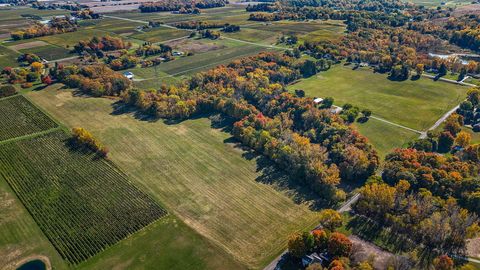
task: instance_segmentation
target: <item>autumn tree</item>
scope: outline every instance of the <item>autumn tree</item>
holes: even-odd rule
[[[352,243],[348,238],[348,237],[343,234],[338,232],[335,232],[331,234],[331,235],[328,242],[328,251],[332,256],[337,257],[347,257],[351,254],[353,244]]]
[[[452,259],[447,255],[442,255],[434,259],[433,264],[435,270],[453,270],[454,268],[454,263]]]
[[[327,248],[328,240],[328,236],[326,232],[324,230],[320,229],[316,229],[312,231],[312,235],[314,239],[314,245],[317,250],[323,250]]]
[[[7,97],[16,94],[17,92],[16,88],[12,85],[3,85],[1,86],[0,87],[0,98],[5,97]]]
[[[314,239],[312,235],[308,232],[305,232],[301,233],[295,233],[290,236],[288,240],[288,248],[290,253],[294,256],[298,258],[300,258],[312,250],[314,246]]]
[[[470,133],[463,131],[462,131],[458,133],[456,138],[455,139],[455,144],[463,148],[468,147],[466,146],[470,145],[471,140],[471,136]]]
[[[323,209],[319,214],[319,221],[322,226],[331,231],[334,231],[338,228],[342,226],[343,222],[343,220],[341,214],[335,210],[331,209]]]

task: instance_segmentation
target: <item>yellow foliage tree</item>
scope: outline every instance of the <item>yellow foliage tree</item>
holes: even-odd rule
[[[471,139],[471,135],[468,133],[464,131],[462,131],[458,133],[456,138],[455,140],[455,144],[464,148],[470,145]]]

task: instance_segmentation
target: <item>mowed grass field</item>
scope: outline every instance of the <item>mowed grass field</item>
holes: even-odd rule
[[[378,120],[371,117],[367,122],[363,123],[354,123],[355,128],[363,135],[366,136],[378,152],[379,155],[382,161],[386,155],[396,148],[400,148],[406,146],[407,143],[419,137],[419,134],[412,131],[397,127],[387,123]]]
[[[330,96],[335,99],[335,104],[341,106],[346,103],[350,103],[363,109],[370,109],[374,115],[404,126],[418,130],[426,130],[438,120],[442,115],[461,102],[464,98],[468,88],[444,82],[423,78],[415,81],[409,80],[399,82],[388,80],[387,74],[375,74],[369,69],[363,67],[353,71],[351,66],[345,66],[337,65],[328,70],[289,86],[289,90],[302,89],[311,97],[325,97]]]
[[[211,122],[205,118],[190,120],[177,124],[168,125],[160,121],[143,121],[135,118],[132,114],[112,111],[113,100],[73,97],[72,92],[61,90],[49,89],[45,91],[29,93],[29,97],[68,126],[83,126],[89,130],[110,148],[110,158],[126,172],[130,178],[140,184],[192,228],[221,247],[250,268],[261,268],[267,264],[285,248],[288,235],[294,231],[312,228],[317,222],[317,214],[309,210],[307,205],[294,203],[291,197],[269,184],[264,184],[258,181],[275,181],[278,177],[266,174],[262,170],[262,164],[255,159],[246,159],[245,152],[230,143],[231,135],[211,127]]]

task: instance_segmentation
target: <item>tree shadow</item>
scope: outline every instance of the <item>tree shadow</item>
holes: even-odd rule
[[[256,172],[259,174],[255,180],[260,183],[272,186],[275,189],[285,194],[292,199],[293,202],[297,204],[304,204],[308,205],[310,210],[317,211],[324,208],[336,206],[332,204],[331,200],[327,200],[316,193],[310,188],[299,183],[289,176],[284,169],[280,168],[273,161],[252,149],[244,145],[233,137],[229,137],[223,141],[243,151],[242,157],[248,160],[254,160],[256,163]]]
[[[78,145],[75,141],[73,137],[70,137],[63,140],[63,143],[70,153],[77,155],[87,156],[91,158],[93,160],[97,160],[106,159],[106,157],[103,157],[98,153],[94,151],[88,147],[83,145]]]
[[[358,123],[363,124],[367,122],[368,122],[369,118],[369,117],[362,116],[360,117],[356,120]]]
[[[416,81],[420,79],[421,77],[421,76],[417,74],[418,75],[412,75],[410,79],[412,81]]]
[[[394,253],[398,253],[407,252],[414,249],[416,246],[412,241],[405,237],[401,235],[395,233],[390,230],[386,229],[381,225],[374,221],[368,218],[362,216],[356,215],[350,220],[346,226],[348,230],[352,230],[352,233],[367,241],[371,242],[389,251]]]

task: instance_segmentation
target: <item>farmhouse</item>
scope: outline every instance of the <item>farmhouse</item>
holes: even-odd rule
[[[328,262],[329,260],[326,255],[327,254],[322,253],[318,254],[319,253],[313,253],[309,255],[305,255],[302,259],[302,264],[305,268],[306,267],[312,264],[317,263],[322,264],[322,265]]]

